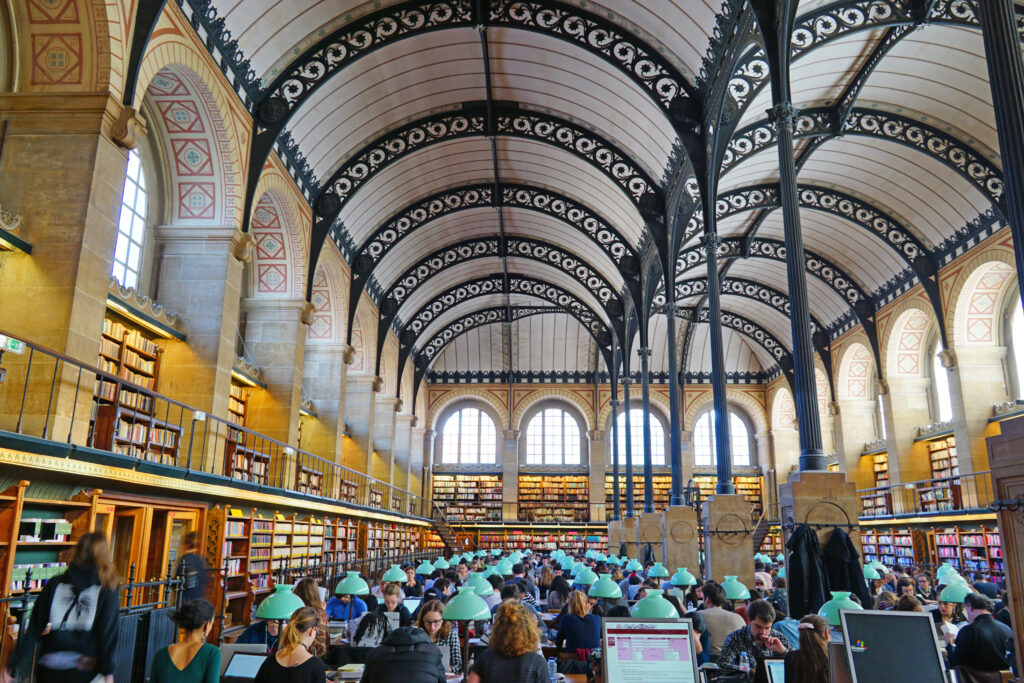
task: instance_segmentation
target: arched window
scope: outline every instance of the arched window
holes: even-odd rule
[[[714,411],[707,411],[698,419],[694,429],[694,466],[713,466],[716,462],[716,458],[714,442]],[[729,410],[729,426],[732,445],[731,452],[734,466],[750,466],[751,460],[750,431],[746,422],[735,411]]]
[[[483,411],[477,408],[467,407],[457,411],[446,420],[442,433],[442,463],[482,464],[496,464],[496,445],[497,437],[494,421]]]
[[[876,433],[879,439],[885,439],[887,438],[883,397],[880,393],[876,398],[876,416],[877,428]]]
[[[579,465],[581,460],[581,437],[579,425],[574,417],[566,411],[558,408],[547,408],[540,411],[531,419],[526,432],[526,464],[549,465]]]
[[[932,372],[935,413],[934,418],[939,422],[949,421],[953,417],[947,370],[942,364],[940,357],[942,350],[939,344],[936,344],[932,356]]]
[[[147,189],[145,177],[140,158],[136,150],[131,150],[129,157],[122,199],[112,274],[124,287],[138,288],[146,226],[147,204]]]
[[[1015,370],[1016,377],[1015,398],[1024,398],[1024,309],[1022,309],[1019,297],[1014,297],[1014,303],[1010,323],[1010,352],[1012,356],[1012,365]]]
[[[632,461],[633,465],[643,465],[644,458],[643,427],[643,409],[632,409],[629,411]],[[662,466],[666,465],[665,452],[665,433],[663,423],[651,413],[651,458],[653,466]],[[625,464],[626,450],[625,452],[626,414],[623,412],[618,415],[616,427],[618,431],[618,458],[620,463]]]

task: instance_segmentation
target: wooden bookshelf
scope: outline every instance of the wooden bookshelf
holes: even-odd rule
[[[418,543],[418,535],[413,527],[389,523],[377,522],[363,522],[360,531],[362,535],[364,556],[368,558],[404,554],[409,554],[415,551]]]
[[[889,490],[875,491],[861,496],[862,517],[878,517],[892,514],[892,495]],[[886,453],[879,453],[870,456],[875,488],[883,488],[889,486],[889,478],[888,457]]]
[[[244,438],[249,434],[232,429],[232,433],[226,442],[224,463],[225,469],[225,476],[235,479],[261,485],[269,484],[270,456],[247,446]]]
[[[503,495],[501,474],[434,474],[433,479],[433,490],[434,500],[444,511],[449,520],[466,522],[479,521],[500,521]]]
[[[1000,533],[994,528],[985,526],[975,527],[965,527],[955,526],[935,530],[928,532],[928,543],[932,561],[935,565],[947,562],[964,574],[981,573],[987,576],[999,578],[1005,576],[1005,569]]]
[[[919,530],[906,528],[889,528],[885,529],[864,527],[861,532],[863,562],[867,563],[877,560],[888,567],[899,565],[906,567],[919,563],[925,562],[928,555],[927,550],[927,545],[924,533]]]
[[[229,405],[228,407],[229,421],[233,424],[244,427],[246,423],[248,401],[250,394],[250,389],[233,381],[230,387]]]
[[[322,493],[324,476],[322,472],[298,465],[296,473],[296,490],[301,493],[312,495],[319,495]]]
[[[589,520],[589,479],[587,475],[539,475],[519,474],[518,517],[522,521],[545,522],[585,522]]]
[[[164,464],[174,464],[181,434],[180,426],[157,419],[154,415],[153,397],[143,393],[141,389],[156,390],[160,367],[161,348],[141,331],[108,316],[104,320],[97,366],[108,373],[119,377],[131,384],[120,384],[98,377],[94,389],[94,407],[91,446],[132,457],[141,458]]]
[[[582,554],[591,549],[601,552],[608,553],[608,537],[599,529],[572,528],[568,527],[549,530],[526,528],[505,527],[501,529],[481,531],[479,538],[479,547],[485,550],[498,549],[508,553],[514,550],[544,550],[548,551],[559,549],[571,554]]]
[[[29,589],[34,592],[39,591],[48,579],[64,571],[70,559],[75,545],[82,534],[94,528],[96,521],[96,509],[99,490],[79,494],[70,500],[55,500],[29,497],[27,493],[30,483],[24,480],[0,493],[0,598]]]
[[[439,534],[434,529],[423,529],[421,532],[421,536],[419,548],[425,550],[435,550],[440,551],[444,550],[445,545]]]
[[[958,477],[960,473],[954,436],[949,437],[927,442],[930,465],[933,479],[943,480],[934,482],[929,486],[918,488],[922,512],[936,512],[961,509],[961,491]]]
[[[655,509],[659,511],[667,509],[671,498],[671,475],[655,474],[652,479]],[[633,485],[634,505],[638,507],[643,505],[645,500],[645,492],[643,475],[634,474]],[[605,477],[606,503],[606,509],[610,515],[614,503],[614,476],[607,473]],[[620,506],[624,509],[626,501],[626,477],[620,473],[619,480],[619,490]]]
[[[357,503],[358,490],[358,486],[355,482],[347,481],[341,481],[338,500],[342,502],[353,503]]]
[[[751,519],[756,522],[760,518],[763,511],[762,476],[738,475],[733,477],[733,482],[736,494],[743,495],[751,505]],[[717,476],[711,475],[698,475],[693,477],[694,483],[699,489],[702,500],[714,495],[717,483]]]
[[[335,562],[354,562],[358,557],[358,544],[359,526],[357,522],[351,519],[341,518],[326,523],[324,541],[324,561],[328,563]]]

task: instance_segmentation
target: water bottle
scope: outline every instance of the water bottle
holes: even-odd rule
[[[743,673],[749,674],[751,671],[750,660],[746,652],[742,652],[739,656],[739,660],[738,664],[739,670]]]
[[[547,665],[549,679],[551,683],[556,683],[558,674],[557,673],[557,663],[555,657],[548,658]]]

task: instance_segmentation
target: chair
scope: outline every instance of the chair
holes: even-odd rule
[[[1014,680],[1013,675],[1011,671],[983,671],[962,665],[954,668],[958,683],[1001,683]]]

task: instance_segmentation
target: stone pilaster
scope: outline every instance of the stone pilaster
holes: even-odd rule
[[[665,562],[665,550],[663,542],[664,537],[663,516],[662,512],[643,512],[638,519],[639,529],[638,533],[641,546],[641,553],[649,544],[654,554],[655,561]]]
[[[604,521],[606,518],[605,514],[606,496],[605,477],[606,461],[605,430],[592,430],[588,432],[589,444],[589,487],[590,521]]]
[[[348,366],[343,361],[348,345],[336,344],[306,342],[303,370],[303,385],[306,396],[316,405],[317,417],[303,424],[303,448],[319,456],[337,463],[342,464],[345,396],[345,390]]]
[[[695,509],[685,506],[672,506],[663,512],[664,546],[664,561],[670,572],[674,572],[677,568],[684,567],[688,568],[695,576],[699,574],[699,561],[698,514]]]
[[[517,505],[518,493],[519,449],[518,445],[520,434],[520,430],[503,430],[499,444],[498,459],[502,466],[503,498],[502,521],[515,521],[519,518]]]
[[[876,402],[866,399],[847,399],[838,401],[838,414],[835,419],[836,425],[837,441],[841,452],[840,469],[846,473],[849,479],[855,483],[858,489],[874,487],[874,474],[871,459],[861,457],[866,443],[871,442],[876,429],[875,424]]]
[[[721,583],[726,575],[736,575],[740,581],[749,587],[753,585],[753,533],[751,518],[751,506],[743,495],[731,494],[716,494],[702,502],[702,512],[704,528],[707,533],[705,540],[705,578]]]
[[[388,483],[394,483],[395,465],[394,445],[396,425],[396,415],[401,405],[401,400],[394,397],[385,397],[377,395],[374,404],[374,422],[372,436],[371,476]]]
[[[368,375],[350,375],[346,378],[345,421],[349,429],[349,435],[343,442],[343,464],[351,469],[368,474],[371,474],[371,461],[373,425],[375,413],[374,406],[376,377]]]
[[[954,431],[957,441],[960,469],[963,474],[988,469],[985,444],[986,431],[989,426],[988,420],[992,414],[992,405],[1008,399],[1003,364],[1007,350],[1000,346],[963,346],[950,353],[953,364],[950,374],[950,389],[953,397]]]
[[[393,445],[393,484],[398,488],[408,490],[409,484],[409,472],[411,448],[412,426],[415,419],[411,414],[400,413],[395,416],[395,423]]]
[[[411,454],[413,463],[410,478],[411,483],[410,490],[428,499],[433,500],[431,475],[433,470],[433,444],[435,436],[434,429],[416,428],[413,431],[413,439],[411,449]]]
[[[888,390],[884,400],[887,414],[886,418],[891,421],[886,430],[889,449],[889,470],[891,483],[909,482],[931,478],[931,471],[928,459],[920,450],[914,448],[915,427],[931,424],[931,419],[927,395],[931,382],[931,378],[911,377],[890,377],[886,382]]]

